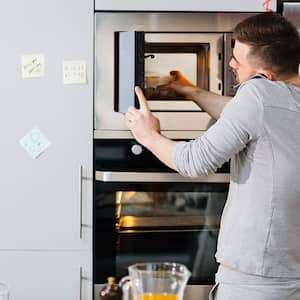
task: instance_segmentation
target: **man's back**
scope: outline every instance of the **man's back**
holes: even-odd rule
[[[221,262],[238,270],[266,276],[299,277],[300,271],[300,219],[298,215],[300,208],[300,185],[298,176],[300,168],[300,88],[285,84],[281,82],[261,78],[249,80],[241,85],[241,90],[224,111],[223,117],[228,119],[233,118],[238,114],[240,128],[248,132],[250,141],[245,148],[233,157],[231,167],[232,177],[228,200],[223,213],[217,258]],[[248,115],[257,116],[256,118],[246,120]],[[247,108],[254,113],[244,112]]]

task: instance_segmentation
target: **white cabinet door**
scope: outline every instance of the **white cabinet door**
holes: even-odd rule
[[[253,0],[249,1],[241,0],[228,0],[224,1],[216,0],[212,0],[208,1],[204,0],[188,0],[184,1],[180,0],[167,1],[157,0],[148,1],[130,0],[117,0],[113,1],[105,0],[95,0],[95,10],[111,10],[128,11],[132,10],[149,11],[214,11],[212,12],[219,11],[256,12],[264,11],[268,7],[274,11],[276,11],[277,0]]]
[[[92,300],[91,258],[87,251],[70,252],[66,251],[54,251],[50,252],[44,251],[23,252],[19,251],[0,251],[0,282],[4,282],[8,285],[10,292],[10,300],[88,300]]]
[[[92,187],[93,93],[93,0],[78,1],[68,0],[55,0],[49,1],[30,0],[26,1],[1,1],[0,8],[0,36],[4,42],[1,47],[0,98],[1,103],[0,116],[0,133],[1,139],[0,164],[0,249],[91,249],[92,233]],[[29,156],[18,142],[36,126],[51,144],[40,156],[34,159]],[[87,82],[82,84],[63,84],[63,61],[82,61],[86,64]],[[26,68],[29,73],[39,67],[34,59],[22,65],[22,55],[33,55],[43,55],[44,76],[32,78],[22,78],[22,69]],[[81,165],[84,173],[80,179]]]

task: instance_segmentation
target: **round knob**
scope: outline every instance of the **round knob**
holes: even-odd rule
[[[138,144],[134,144],[131,148],[132,153],[135,155],[140,155],[143,151],[143,150],[142,146]]]

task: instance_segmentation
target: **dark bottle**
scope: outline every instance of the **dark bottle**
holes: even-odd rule
[[[122,293],[123,295],[122,288],[116,283],[116,279],[113,277],[108,277],[107,280],[107,284],[100,290],[98,299],[101,300],[121,300],[122,298]]]

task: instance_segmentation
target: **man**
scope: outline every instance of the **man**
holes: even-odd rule
[[[273,13],[263,13],[249,18],[238,24],[234,30],[235,42],[230,66],[234,71],[239,85],[236,95],[231,99],[224,97],[181,83],[180,77],[168,86],[188,99],[192,99],[217,120],[204,135],[190,142],[176,142],[168,139],[160,134],[159,121],[151,113],[141,90],[137,86],[136,91],[141,105],[139,111],[131,106],[126,115],[126,121],[135,138],[152,152],[163,162],[185,176],[202,176],[213,172],[225,162],[231,159],[231,177],[228,197],[222,216],[216,258],[220,264],[216,277],[216,284],[210,295],[210,299],[225,300],[247,299],[255,300],[300,299],[300,169],[300,79],[298,73],[298,67],[300,60],[300,39],[297,30],[280,15]]]

